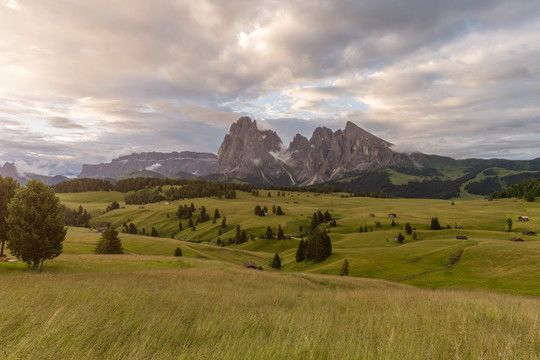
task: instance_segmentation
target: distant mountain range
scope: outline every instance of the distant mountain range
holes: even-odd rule
[[[165,177],[189,177],[206,175],[215,171],[218,163],[218,158],[215,154],[185,151],[183,152],[162,153],[160,152],[146,152],[124,156],[114,159],[109,163],[103,163],[95,165],[83,164],[81,173],[77,176],[80,178],[99,178],[103,179],[119,177],[130,173],[134,176],[143,176],[140,172],[153,172],[161,175]]]
[[[17,181],[22,184],[26,184],[29,180],[34,179],[38,180],[48,185],[54,185],[66,181],[70,180],[68,177],[60,175],[53,176],[49,176],[41,175],[30,173],[24,173],[20,174],[17,169],[14,163],[6,162],[0,169],[0,175],[4,177],[11,177]]]
[[[406,154],[392,151],[392,144],[369,133],[351,122],[347,122],[345,129],[333,131],[325,127],[317,127],[309,140],[298,133],[286,149],[279,136],[272,130],[259,130],[256,122],[248,117],[242,117],[232,124],[221,145],[217,154],[184,151],[171,153],[147,152],[119,157],[109,163],[83,164],[79,178],[93,178],[110,179],[114,181],[132,177],[157,177],[198,178],[216,181],[242,181],[258,186],[321,186],[330,185],[356,192],[382,192],[386,194],[401,197],[440,198],[465,197],[471,195],[487,195],[494,191],[498,191],[531,177],[540,177],[540,159],[518,161],[499,159],[473,159],[457,160],[447,157],[417,153]],[[32,178],[37,178],[51,185],[69,179],[62,176],[49,177],[32,174],[19,174],[13,163],[6,163],[0,170],[0,175],[13,177],[23,183]]]

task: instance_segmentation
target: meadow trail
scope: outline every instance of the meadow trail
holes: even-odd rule
[[[458,251],[456,255],[452,257],[449,263],[445,266],[437,269],[425,271],[417,274],[411,275],[407,277],[397,280],[395,281],[398,282],[402,282],[409,279],[421,276],[426,274],[444,270],[452,266],[458,264],[461,259],[461,257],[463,253],[463,249],[462,249]]]

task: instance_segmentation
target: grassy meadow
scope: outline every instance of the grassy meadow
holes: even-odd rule
[[[93,255],[100,233],[88,228],[69,228],[62,256],[44,263],[44,271],[36,275],[24,264],[0,263],[0,299],[0,358],[5,359],[428,359],[540,359],[540,239],[520,234],[524,230],[540,231],[540,203],[513,199],[495,200],[430,200],[347,198],[337,194],[318,195],[296,192],[277,197],[277,191],[261,191],[259,197],[237,191],[237,199],[199,198],[140,206],[123,204],[123,194],[111,192],[59,194],[63,204],[75,210],[80,204],[92,214],[92,227],[108,221],[119,228],[129,220],[148,232],[155,226],[160,237],[120,234],[125,255]],[[322,263],[294,261],[301,226],[307,231],[315,211],[330,211],[338,226],[329,228],[334,253]],[[211,217],[217,207],[228,226],[218,235],[221,219],[198,224],[195,231],[187,228],[187,219],[182,220],[185,231],[178,231],[177,206],[192,203],[198,209],[204,205]],[[236,224],[256,238],[240,245],[217,246],[217,239],[234,238]],[[269,225],[276,232],[279,224],[291,240],[259,239]],[[452,229],[428,230],[432,216]],[[344,259],[349,260],[351,277],[338,276]],[[279,270],[270,268],[275,252],[279,252],[283,267]],[[254,216],[254,205],[267,206],[269,216]],[[103,212],[114,199],[126,208]],[[408,221],[415,228],[416,240],[402,229]],[[514,219],[513,232],[502,231],[507,217]],[[254,261],[263,271],[242,268],[245,261]],[[286,215],[271,214],[272,205],[281,206]],[[400,232],[406,237],[402,245],[392,239]],[[527,215],[532,220],[526,223],[516,221],[519,215]],[[172,257],[177,246],[182,249],[183,257]],[[509,237],[522,237],[525,242],[508,242]],[[392,227],[388,213],[398,214]],[[467,235],[469,240],[456,240],[456,235]],[[459,255],[459,262],[443,268]],[[365,224],[368,232],[358,232]]]

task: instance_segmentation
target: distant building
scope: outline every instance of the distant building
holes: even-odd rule
[[[461,240],[468,240],[468,236],[462,235],[458,235],[457,234],[456,239]]]
[[[244,267],[247,268],[257,269],[257,265],[253,262],[249,261],[244,263]]]
[[[371,213],[370,212],[369,217],[375,217],[375,214]]]
[[[395,218],[398,216],[394,213],[391,213],[387,215],[389,216],[387,217],[391,218]]]
[[[526,230],[522,231],[522,234],[530,236],[533,236],[538,235],[534,232],[529,230]]]
[[[510,238],[509,241],[518,242],[523,242],[524,240],[520,238],[512,237],[514,238]]]
[[[526,222],[530,220],[529,219],[528,216],[519,216],[518,221],[522,222]]]
[[[102,222],[96,230],[97,230],[97,232],[101,233],[105,232],[105,230],[112,224],[108,222]]]

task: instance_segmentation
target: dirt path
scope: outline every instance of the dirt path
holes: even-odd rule
[[[397,280],[396,281],[396,282],[400,282],[423,275],[434,272],[441,271],[450,267],[453,265],[457,264],[461,259],[461,257],[463,253],[463,249],[462,249],[457,253],[451,257],[450,262],[445,266],[437,269],[431,270],[416,274]]]

